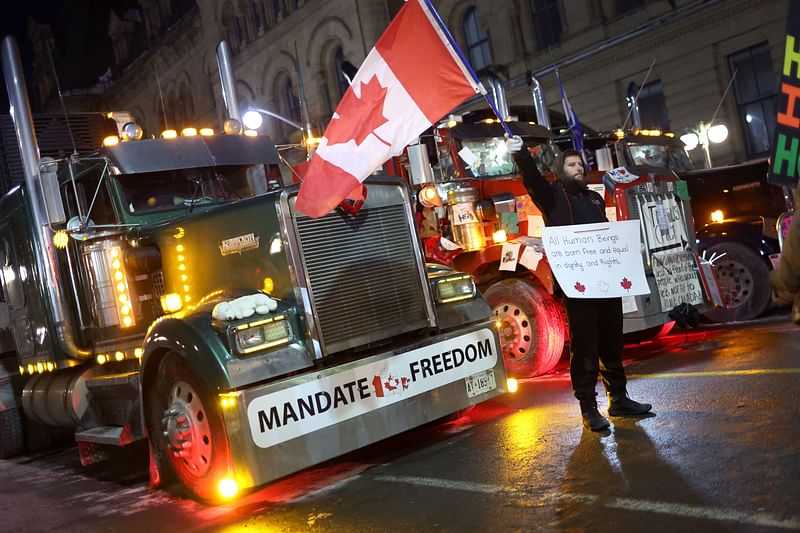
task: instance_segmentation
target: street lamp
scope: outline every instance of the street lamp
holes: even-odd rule
[[[262,126],[263,120],[262,115],[266,115],[274,118],[292,126],[300,131],[304,133],[304,143],[306,146],[308,158],[310,159],[314,152],[315,146],[319,143],[319,139],[312,136],[310,129],[306,130],[301,124],[274,112],[265,109],[254,107],[250,107],[247,112],[243,115],[242,120],[246,128],[252,130],[257,130]]]
[[[726,141],[728,134],[728,128],[722,124],[717,124],[713,125],[700,122],[696,127],[680,137],[680,139],[686,146],[686,150],[694,150],[698,145],[703,149],[704,163],[704,168],[711,168],[712,166],[709,147],[711,143],[717,144]]]
[[[302,125],[278,114],[264,109],[254,107],[250,107],[242,118],[243,122],[248,129],[258,130],[263,123],[262,114],[275,118],[288,124],[302,131],[303,131]]]

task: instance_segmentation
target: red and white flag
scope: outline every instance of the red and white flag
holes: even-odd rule
[[[369,53],[338,106],[304,177],[296,203],[297,209],[312,217],[324,216],[355,191],[368,176],[392,156],[400,154],[407,144],[416,138],[436,121],[466,99],[479,92],[479,87],[465,66],[458,58],[424,0],[408,0]]]

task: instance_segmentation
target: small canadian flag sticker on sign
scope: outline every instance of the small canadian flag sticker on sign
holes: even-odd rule
[[[621,280],[620,284],[626,291],[630,291],[630,290],[632,286],[632,282],[626,277],[625,277]]]

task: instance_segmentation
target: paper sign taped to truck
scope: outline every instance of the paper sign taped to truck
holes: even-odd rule
[[[636,219],[628,221],[545,227],[542,231],[542,240],[551,269],[566,296],[573,298],[608,298],[649,294],[649,287],[646,279],[642,259],[639,223]]]
[[[683,303],[688,303],[694,305],[703,303],[703,296],[700,278],[696,266],[694,255],[693,251],[677,250],[652,253],[652,268],[656,283],[659,291],[662,311],[666,312]]]
[[[493,368],[497,364],[498,350],[494,333],[486,328],[381,360],[372,362],[262,396],[251,401],[246,410],[254,443],[261,448],[266,448],[364,414]]]

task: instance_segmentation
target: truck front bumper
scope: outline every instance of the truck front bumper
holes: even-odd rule
[[[421,425],[506,392],[506,378],[501,349],[495,325],[491,320],[479,324],[403,346],[363,359],[306,373],[224,395],[223,412],[231,453],[231,473],[241,488],[257,486]]]

